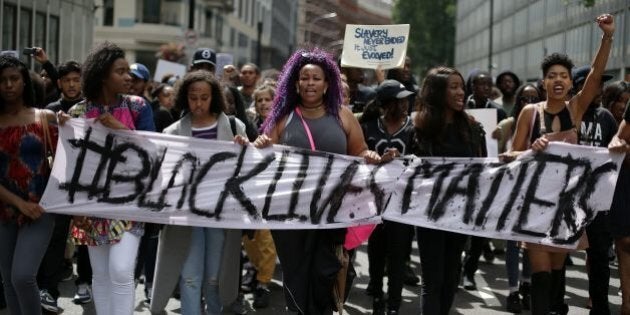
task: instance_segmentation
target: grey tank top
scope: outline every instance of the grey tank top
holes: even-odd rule
[[[347,154],[347,141],[345,132],[340,123],[341,122],[334,117],[327,114],[319,118],[315,119],[303,118],[310,129],[315,144],[316,150],[340,154]],[[289,120],[280,138],[280,144],[309,149],[311,148],[307,134],[300,118],[293,111],[289,116]]]

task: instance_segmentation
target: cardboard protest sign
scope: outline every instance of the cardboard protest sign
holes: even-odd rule
[[[157,63],[153,81],[161,82],[163,76],[168,74],[172,74],[179,78],[183,78],[187,71],[186,66],[181,64],[161,59],[159,59]]]
[[[403,67],[405,59],[408,42],[409,30],[409,24],[391,25],[358,25],[348,24],[345,31],[343,51],[341,61],[341,66],[346,67],[369,68],[374,69],[379,65],[384,69],[399,68]]]

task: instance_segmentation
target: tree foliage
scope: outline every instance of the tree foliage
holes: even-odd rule
[[[400,24],[410,24],[410,30],[407,54],[411,58],[414,73],[424,75],[429,68],[438,65],[447,65],[452,66],[454,62],[455,30],[456,16],[456,0],[396,0],[394,4],[393,15],[393,22]]]

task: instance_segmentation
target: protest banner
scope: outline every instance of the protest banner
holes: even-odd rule
[[[382,218],[403,223],[494,238],[531,241],[570,247],[597,211],[609,210],[622,156],[608,154],[606,149],[552,143],[544,153],[528,153],[512,163],[504,164],[490,158],[424,158],[410,157],[378,165],[367,165],[359,158],[280,146],[262,149],[221,141],[205,140],[147,132],[113,131],[91,121],[72,119],[60,128],[60,139],[50,180],[40,203],[49,212],[172,224],[230,228],[310,229],[335,228],[379,222]]]
[[[157,63],[155,72],[153,80],[157,82],[161,82],[163,76],[169,74],[175,75],[178,78],[183,78],[187,71],[186,66],[181,64],[161,59],[159,59]]]
[[[347,24],[344,39],[344,43],[341,60],[341,67],[369,68],[374,69],[380,65],[382,69],[401,68],[404,64],[408,42],[409,30],[409,24],[389,25],[359,25]]]
[[[224,141],[213,141],[147,132],[113,131],[93,123],[78,119],[73,119],[60,128],[60,141],[50,179],[40,204],[50,212],[96,216],[167,224],[190,225],[230,228],[275,228],[279,229],[334,228],[381,221],[378,216],[384,208],[384,194],[379,187],[393,182],[403,169],[401,162],[376,168],[366,165],[358,158],[279,146],[261,150]]]
[[[439,158],[417,159],[412,161],[395,185],[392,197],[383,217],[388,220],[471,235],[501,239],[525,241],[563,247],[574,247],[585,227],[593,219],[597,212],[609,210],[619,169],[623,155],[609,153],[607,149],[572,145],[553,141],[544,152],[536,153],[529,151],[516,160],[508,164],[498,163],[494,158]]]

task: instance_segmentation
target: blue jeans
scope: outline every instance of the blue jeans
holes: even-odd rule
[[[18,315],[23,314],[41,314],[40,297],[36,279],[36,275],[49,243],[53,231],[55,218],[53,214],[45,213],[39,218],[31,222],[19,226],[15,223],[0,223],[0,273],[4,282],[4,291],[8,308],[10,314]]]
[[[508,284],[510,288],[517,288],[519,285],[519,257],[521,250],[518,245],[517,241],[507,241],[506,252],[506,258],[505,263],[507,272],[508,280]],[[531,277],[531,269],[529,261],[529,257],[526,252],[524,252],[522,262],[522,266],[521,277],[527,279]]]
[[[218,285],[218,275],[221,263],[222,256],[225,237],[224,229],[193,227],[189,254],[186,259],[183,266],[180,279],[180,290],[181,296],[182,314],[187,315],[200,315],[202,310],[200,305],[202,289],[203,289],[208,314],[221,314],[222,308]]]

